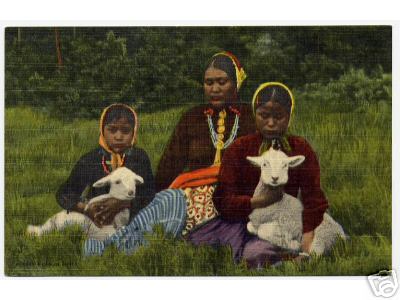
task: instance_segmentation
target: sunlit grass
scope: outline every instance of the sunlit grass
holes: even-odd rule
[[[368,105],[357,111],[339,112],[325,110],[300,98],[291,132],[306,137],[318,154],[321,166],[321,183],[330,204],[330,212],[343,226],[352,238],[347,242],[337,244],[331,256],[322,258],[314,258],[311,262],[299,264],[288,262],[277,268],[267,268],[261,271],[247,270],[243,264],[234,265],[229,248],[195,247],[181,240],[173,240],[158,232],[150,240],[150,245],[129,256],[119,253],[114,249],[108,249],[103,257],[81,258],[81,248],[84,237],[79,229],[72,228],[63,233],[53,233],[41,239],[28,237],[24,234],[27,224],[40,224],[60,209],[56,203],[54,195],[58,187],[67,177],[72,167],[79,157],[97,146],[98,134],[98,121],[78,120],[68,124],[28,108],[7,108],[5,116],[5,168],[6,174],[5,209],[5,273],[12,276],[41,275],[59,276],[64,275],[364,275],[373,273],[381,269],[391,268],[391,106],[384,101]],[[156,113],[139,114],[140,124],[138,146],[144,148],[149,155],[155,170],[164,147],[180,115],[187,108],[183,107]]]

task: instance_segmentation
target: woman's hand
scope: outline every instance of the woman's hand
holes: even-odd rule
[[[310,231],[303,234],[302,243],[301,247],[303,252],[310,253],[311,245],[313,241],[314,235],[314,231]]]

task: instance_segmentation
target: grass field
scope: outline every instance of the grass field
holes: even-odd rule
[[[233,265],[229,248],[194,247],[181,240],[173,240],[159,232],[149,238],[150,246],[139,249],[133,256],[127,256],[109,248],[103,257],[81,258],[81,249],[84,237],[79,229],[72,228],[63,233],[54,233],[40,239],[28,237],[24,234],[27,224],[40,224],[60,210],[55,200],[55,192],[60,184],[66,179],[73,165],[80,156],[97,145],[98,133],[97,121],[80,120],[68,123],[51,118],[44,114],[25,107],[6,108],[5,117],[5,273],[10,276],[164,275],[367,275],[382,269],[391,269],[391,104],[383,101],[372,104],[366,103],[354,111],[344,112],[326,111],[323,106],[312,105],[305,99],[299,99],[291,133],[307,137],[320,157],[322,186],[329,200],[331,215],[341,223],[351,238],[347,243],[338,243],[329,257],[315,258],[309,262],[300,264],[286,262],[279,267],[257,271],[247,270],[244,264]],[[139,146],[145,149],[150,156],[154,170],[170,134],[185,107],[151,114],[140,114]]]

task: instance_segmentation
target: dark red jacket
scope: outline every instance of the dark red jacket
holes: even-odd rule
[[[214,194],[213,198],[217,209],[223,218],[232,221],[248,221],[248,215],[252,212],[250,200],[259,181],[260,175],[260,168],[252,165],[246,158],[248,156],[258,156],[260,147],[262,143],[262,136],[258,132],[238,139],[225,151],[222,162],[219,178],[218,186]],[[302,164],[295,168],[289,169],[289,180],[285,187],[285,192],[295,197],[301,192],[301,197],[304,208],[303,215],[303,232],[307,232],[313,230],[321,223],[324,213],[329,205],[320,186],[320,169],[317,156],[307,141],[303,138],[295,136],[289,136],[288,140],[292,151],[289,153],[285,151],[288,156],[305,155],[305,160]]]
[[[212,106],[209,104],[204,104],[195,107],[183,114],[174,131],[165,149],[159,162],[155,179],[156,183],[156,191],[160,191],[169,187],[176,177],[182,173],[208,167],[212,165],[215,157],[216,150],[212,142],[210,135],[210,130],[208,126],[207,117],[203,112]],[[245,136],[256,131],[255,124],[250,105],[241,103],[237,103],[231,105],[240,111],[239,126],[237,137]],[[235,114],[228,108],[229,104],[225,108],[227,112],[225,123],[226,130],[225,133],[225,141],[229,138],[235,119]],[[214,114],[212,118],[215,129],[217,123],[219,110],[215,109]]]

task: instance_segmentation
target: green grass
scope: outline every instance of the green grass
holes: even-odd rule
[[[66,179],[73,165],[81,155],[97,146],[98,132],[97,121],[82,120],[65,123],[28,108],[7,108],[5,115],[5,172],[6,176],[5,205],[5,273],[10,276],[63,276],[122,275],[327,275],[367,275],[382,269],[391,269],[391,106],[385,102],[361,106],[359,110],[345,113],[325,110],[321,107],[313,105],[305,99],[300,99],[291,131],[308,139],[318,153],[321,166],[321,183],[330,204],[330,212],[344,227],[351,237],[350,241],[337,243],[331,256],[314,259],[306,263],[285,262],[282,266],[258,271],[246,269],[244,264],[234,265],[229,248],[194,247],[182,240],[173,240],[159,231],[149,238],[149,246],[141,248],[134,254],[129,256],[119,253],[114,249],[108,249],[102,257],[83,258],[80,253],[84,237],[78,228],[71,228],[63,233],[54,232],[43,238],[31,238],[24,234],[27,224],[40,224],[60,209],[56,203],[54,195],[59,185]],[[145,149],[150,156],[154,171],[169,136],[185,107],[157,113],[140,114],[139,146]]]

